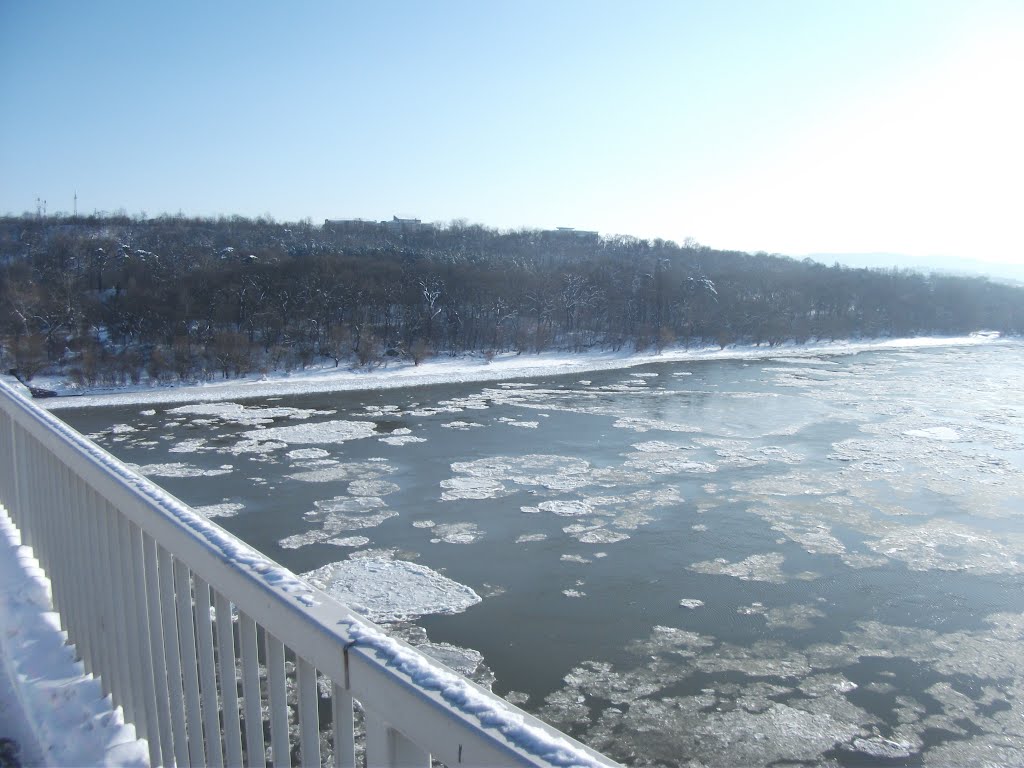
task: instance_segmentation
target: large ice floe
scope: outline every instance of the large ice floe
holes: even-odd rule
[[[346,420],[301,424],[254,430],[242,433],[241,438],[260,442],[269,441],[279,442],[286,445],[299,444],[313,444],[317,445],[336,444],[368,437],[375,434],[376,426],[373,422]]]
[[[407,621],[424,615],[460,613],[482,600],[473,589],[420,564],[384,557],[367,557],[329,564],[302,575],[310,582],[358,612],[375,621],[384,622]]]
[[[166,478],[213,477],[229,474],[233,471],[232,465],[223,465],[217,468],[205,469],[182,462],[165,463],[141,465],[128,465],[141,474],[149,477]]]
[[[307,419],[315,415],[330,415],[334,411],[283,407],[265,407],[249,406],[232,402],[218,402],[186,405],[170,409],[166,413],[176,416],[196,417],[206,420],[213,419],[226,423],[247,426],[265,425],[284,419],[299,420]]]

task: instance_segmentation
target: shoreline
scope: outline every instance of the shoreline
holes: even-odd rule
[[[824,355],[852,355],[862,352],[959,346],[989,345],[1009,340],[995,333],[979,332],[968,336],[948,337],[916,337],[862,341],[852,340],[798,344],[792,342],[776,346],[743,346],[664,349],[661,353],[611,352],[547,352],[535,354],[503,353],[489,361],[470,355],[451,358],[432,358],[416,366],[408,360],[371,370],[355,370],[345,367],[317,367],[295,372],[277,372],[264,376],[171,385],[140,384],[114,388],[70,388],[58,377],[42,377],[32,382],[59,392],[57,397],[33,401],[47,410],[84,407],[173,404],[348,391],[376,391],[396,388],[496,381],[632,368],[657,363],[765,359],[777,357],[810,357]],[[19,384],[13,384],[19,392],[25,389]]]

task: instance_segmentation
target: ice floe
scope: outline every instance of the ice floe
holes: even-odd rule
[[[168,452],[173,453],[197,453],[203,450],[207,443],[207,439],[203,438],[195,438],[191,439],[183,440],[168,448]]]
[[[435,538],[430,539],[432,543],[468,544],[476,541],[485,534],[474,523],[452,523],[435,525],[430,531]]]
[[[560,558],[561,561],[579,564],[588,564],[592,563],[592,560],[583,556],[574,554],[563,554]]]
[[[441,498],[446,501],[465,499],[492,499],[506,494],[507,490],[502,482],[492,479],[477,477],[457,477],[441,481],[440,486],[443,490]]]
[[[327,483],[360,480],[372,480],[380,478],[396,470],[384,459],[341,463],[325,467],[312,469],[287,475],[285,477],[304,482]]]
[[[868,546],[878,554],[904,562],[913,570],[963,571],[978,574],[1024,574],[1024,536],[1016,534],[999,537],[953,521],[933,520],[918,526],[897,526],[879,538],[867,542]]]
[[[181,462],[173,462],[169,463],[162,463],[142,465],[127,465],[139,473],[148,477],[180,478],[197,477],[211,477],[229,474],[233,471],[232,465],[223,465],[217,468],[205,469]]]
[[[473,589],[420,564],[399,560],[376,557],[363,557],[329,564],[302,575],[311,583],[372,620],[380,622],[408,621],[424,615],[460,613],[482,600]]]
[[[460,431],[467,431],[475,428],[479,428],[484,426],[483,424],[463,421],[453,421],[440,425],[444,428]]]
[[[608,530],[604,528],[600,528],[583,532],[575,535],[575,538],[582,543],[591,544],[610,544],[626,540],[630,538],[628,534],[621,532]]]
[[[724,558],[717,558],[713,560],[694,563],[689,566],[691,570],[699,573],[727,575],[746,581],[760,581],[779,584],[786,582],[786,578],[780,569],[785,559],[781,553],[755,554],[740,561],[733,563]]]
[[[330,456],[329,452],[320,448],[304,448],[290,451],[286,454],[288,458],[295,460],[300,460],[323,459]]]
[[[526,543],[546,540],[548,538],[547,534],[541,533],[533,533],[531,534],[522,534],[516,538],[515,543]]]
[[[426,438],[409,435],[401,435],[397,436],[388,436],[379,438],[379,442],[395,446],[399,446],[411,444],[427,442]]]
[[[389,508],[381,498],[370,496],[339,496],[315,502],[314,509],[303,516],[306,521],[322,524],[320,528],[286,537],[278,542],[280,546],[286,549],[294,549],[311,544],[330,540],[344,532],[375,528],[387,520],[398,516],[397,512]]]
[[[299,420],[307,419],[314,415],[329,415],[334,411],[323,411],[285,407],[268,407],[248,406],[233,402],[216,402],[192,404],[169,409],[167,414],[195,417],[207,417],[228,423],[246,426],[263,425],[286,419]],[[212,423],[207,419],[202,419],[204,424]]]
[[[373,436],[376,432],[376,426],[373,422],[344,420],[331,421],[293,425],[254,430],[242,433],[241,438],[258,442],[270,441],[280,442],[286,445],[297,444],[337,444]]]
[[[326,543],[343,547],[361,547],[370,543],[370,539],[364,536],[350,536],[348,537],[339,537],[326,539]]]
[[[388,495],[396,492],[400,489],[398,485],[389,481],[378,479],[361,478],[353,480],[349,483],[348,489],[348,493],[354,496],[369,497],[379,497]]]
[[[557,515],[571,517],[584,516],[593,513],[593,508],[588,502],[581,500],[549,500],[541,503],[537,505],[541,511],[550,512]]]
[[[498,419],[498,421],[507,425],[522,428],[535,429],[539,427],[539,421],[520,421],[509,418],[502,417]]]
[[[673,423],[647,417],[624,416],[617,419],[613,424],[616,428],[632,430],[639,433],[643,433],[656,430],[663,431],[690,433],[700,433],[704,431],[700,426]]]
[[[193,507],[194,511],[208,518],[221,517],[234,517],[245,508],[244,504],[228,502],[222,502],[222,503]]]
[[[800,630],[806,630],[811,628],[818,619],[825,618],[826,614],[813,604],[794,604],[789,606],[769,608],[758,602],[748,606],[742,606],[736,611],[745,615],[760,615],[765,618],[767,627],[774,629],[785,628]]]

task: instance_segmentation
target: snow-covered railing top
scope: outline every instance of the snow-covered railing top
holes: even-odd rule
[[[31,480],[41,475],[27,466],[26,447],[56,459],[87,490],[91,490],[229,602],[306,662],[424,752],[449,765],[609,766],[613,762],[402,642],[386,635],[381,629],[191,509],[49,413],[37,407],[7,385],[0,382],[0,444],[8,443],[0,455],[9,466],[0,467],[3,502],[9,508],[30,508]]]

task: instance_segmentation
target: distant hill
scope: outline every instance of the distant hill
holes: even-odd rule
[[[876,269],[904,268],[926,273],[936,272],[944,274],[964,276],[980,276],[1017,285],[1024,285],[1024,264],[1009,264],[942,256],[918,257],[892,253],[810,253],[806,257],[828,266],[838,263],[848,267]]]

